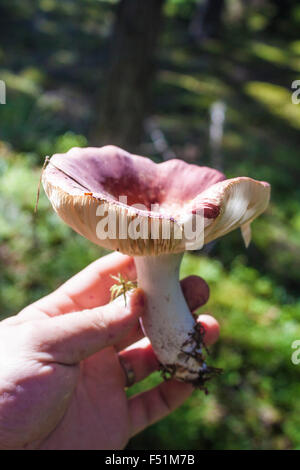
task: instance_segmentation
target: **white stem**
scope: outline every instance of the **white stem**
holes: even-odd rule
[[[201,353],[201,347],[194,338],[196,332],[195,327],[196,323],[184,299],[179,281],[179,269],[183,254],[160,255],[162,256],[135,257],[139,287],[143,289],[147,296],[147,312],[143,317],[142,322],[145,333],[149,338],[160,363],[168,370],[173,371],[175,378],[186,381],[195,381],[206,367],[202,361],[191,356],[187,353]]]

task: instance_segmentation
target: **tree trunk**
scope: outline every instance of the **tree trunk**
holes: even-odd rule
[[[162,16],[162,7],[165,0],[121,0],[117,8],[117,13],[112,42],[110,67],[106,79],[106,85],[98,103],[99,118],[92,132],[92,140],[94,144],[101,145],[112,144],[120,146],[131,151],[137,150],[143,135],[143,126],[145,118],[149,110],[149,100],[155,69],[155,52]]]

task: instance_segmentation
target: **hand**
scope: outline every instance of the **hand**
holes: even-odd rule
[[[133,371],[136,383],[158,369],[158,363],[148,340],[144,337],[139,324],[139,317],[147,306],[142,290],[137,289],[127,294],[126,307],[123,296],[110,303],[110,286],[116,282],[109,276],[120,273],[133,281],[136,275],[133,258],[114,253],[96,261],[51,294],[26,308],[16,316],[0,322],[0,449],[123,449],[131,437],[181,405],[192,392],[192,386],[173,380],[163,382],[156,388],[127,399],[125,391],[126,383],[124,364]],[[190,307],[193,311],[208,300],[208,287],[202,279],[193,276],[182,281],[182,289]],[[205,342],[210,345],[217,340],[219,330],[218,323],[210,316],[205,315],[198,317],[206,329]]]

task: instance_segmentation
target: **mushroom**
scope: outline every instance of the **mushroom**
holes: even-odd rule
[[[142,317],[142,326],[151,343],[164,372],[179,380],[201,386],[212,370],[206,365],[202,349],[203,332],[188,308],[179,283],[179,270],[183,252],[187,249],[199,249],[205,244],[241,226],[246,246],[250,243],[251,234],[250,223],[267,208],[270,195],[270,184],[245,177],[227,179],[219,171],[186,163],[176,159],[157,164],[148,158],[132,155],[114,145],[100,148],[73,148],[65,154],[57,154],[53,156],[43,174],[43,186],[57,214],[77,232],[102,247],[134,256],[137,271],[138,285],[145,291],[148,301],[147,313]]]

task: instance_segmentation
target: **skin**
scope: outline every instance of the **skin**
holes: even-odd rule
[[[170,413],[184,402],[192,394],[193,386],[173,380],[162,382],[159,386],[128,399],[125,392],[126,376],[119,357],[134,371],[136,382],[142,380],[158,368],[158,363],[148,339],[144,337],[139,324],[139,318],[145,311],[147,304],[143,291],[137,289],[128,294],[126,307],[123,296],[110,303],[110,287],[114,282],[109,275],[119,273],[134,281],[136,274],[133,258],[115,253],[96,261],[48,296],[27,307],[17,315],[0,323],[0,449],[123,449],[131,437]],[[207,301],[209,292],[206,282],[194,275],[182,281],[182,290],[192,312]],[[201,315],[199,319],[206,329],[205,344],[212,344],[217,340],[219,333],[218,323],[210,315]]]

